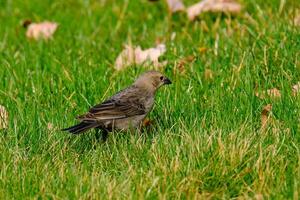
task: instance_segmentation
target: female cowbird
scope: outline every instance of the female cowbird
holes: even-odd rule
[[[143,120],[146,116],[151,110],[154,104],[155,94],[158,89],[162,86],[167,84],[171,84],[171,81],[165,76],[161,73],[157,71],[149,71],[139,76],[136,80],[132,85],[122,90],[107,100],[91,108],[88,113],[77,117],[80,123],[68,128],[62,130],[67,131],[71,133],[76,134],[82,133],[92,128],[101,129],[104,133],[104,138],[106,138],[108,133],[114,130],[126,130],[132,128],[139,128]]]

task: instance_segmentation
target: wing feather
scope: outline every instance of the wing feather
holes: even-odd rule
[[[140,93],[140,91],[135,88],[127,88],[127,90],[125,90],[112,97],[111,99],[107,100],[100,104],[98,104],[91,108],[87,114],[77,117],[82,121],[103,121],[110,120],[121,119],[138,115],[141,115],[146,114],[146,110],[144,104],[142,96]]]

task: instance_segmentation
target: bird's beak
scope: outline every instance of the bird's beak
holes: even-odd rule
[[[170,84],[172,83],[170,79],[166,78],[165,77],[164,82],[165,85]]]

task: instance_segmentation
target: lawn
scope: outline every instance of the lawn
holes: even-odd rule
[[[238,15],[205,13],[194,21],[189,21],[184,13],[177,13],[171,16],[164,1],[152,2],[147,1],[71,0],[60,1],[44,0],[0,0],[0,103],[9,111],[9,127],[0,131],[0,199],[232,199],[300,199],[300,95],[291,93],[291,87],[300,81],[300,28],[293,23],[295,16],[300,13],[300,2],[295,0],[273,0],[239,1],[244,7]],[[90,107],[104,100],[119,90],[131,84],[140,73],[153,68],[133,65],[119,72],[114,69],[115,60],[126,44],[148,48],[155,46],[158,40],[165,43],[168,51],[159,59],[169,62],[160,70],[172,80],[173,84],[160,90],[156,97],[156,103],[148,118],[153,122],[143,134],[126,132],[111,133],[106,143],[98,141],[93,131],[80,135],[70,135],[59,130],[76,123],[75,116],[82,114]],[[52,39],[47,41],[27,39],[22,23],[26,18],[38,23],[47,20],[57,22],[59,26]],[[272,88],[280,89],[281,97],[255,95]],[[262,129],[261,116],[264,106],[272,104],[272,109],[267,115],[267,123]],[[179,66],[180,60],[193,55],[194,61]],[[198,1],[188,0],[183,3],[190,5]]]

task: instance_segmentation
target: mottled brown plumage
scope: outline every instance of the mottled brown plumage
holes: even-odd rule
[[[115,130],[126,130],[130,128],[138,128],[146,116],[151,110],[154,104],[154,100],[156,91],[163,85],[167,84],[171,84],[171,81],[164,75],[157,71],[148,71],[140,76],[132,85],[125,89],[119,92],[107,100],[91,108],[88,113],[87,113],[76,118],[82,122],[74,126],[62,130],[71,132],[69,133],[78,134],[84,132],[92,128],[102,129],[106,133]]]

